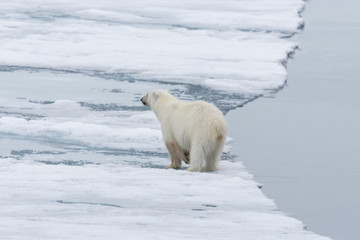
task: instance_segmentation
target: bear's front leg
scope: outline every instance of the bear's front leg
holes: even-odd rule
[[[175,142],[167,142],[166,145],[170,157],[171,163],[170,165],[166,166],[167,169],[171,168],[175,169],[179,169],[181,168],[181,164],[183,152],[182,151],[178,144]]]

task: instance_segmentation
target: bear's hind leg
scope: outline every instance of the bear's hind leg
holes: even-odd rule
[[[220,159],[221,157],[222,151],[218,152],[220,153],[215,153],[209,156],[207,156],[205,165],[203,166],[202,171],[208,172],[212,171],[216,171],[220,169],[219,164]]]
[[[218,139],[217,143],[216,141],[213,148],[209,153],[207,153],[205,165],[202,169],[202,171],[206,171],[206,172],[219,170],[219,163],[222,153],[225,142],[225,138],[226,137],[218,138]]]
[[[183,152],[179,146],[176,142],[167,142],[166,145],[170,157],[171,163],[170,165],[166,166],[167,169],[171,168],[176,169],[180,169],[181,167],[181,162],[184,157],[183,154]]]
[[[203,147],[192,146],[190,153],[190,159],[191,159],[190,163],[190,167],[186,169],[187,171],[196,172],[200,172],[202,168],[203,163],[205,158],[205,153]]]

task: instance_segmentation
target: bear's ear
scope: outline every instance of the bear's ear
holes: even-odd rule
[[[155,100],[157,100],[159,96],[159,94],[154,92],[152,94],[152,98]]]
[[[169,89],[166,89],[165,91],[170,94],[170,93]]]

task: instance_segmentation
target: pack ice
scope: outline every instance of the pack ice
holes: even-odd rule
[[[152,112],[142,106],[140,99],[148,90],[165,88],[180,99],[190,101],[201,99],[215,104],[225,113],[261,96],[275,93],[286,82],[286,61],[298,45],[290,40],[293,35],[299,32],[304,24],[300,15],[305,3],[300,0],[234,0],[216,1],[160,0],[106,1],[34,0],[5,0],[0,3],[0,239],[85,239],[175,239],[322,240],[329,239],[306,230],[303,223],[280,212],[273,201],[266,197],[238,158],[231,154],[231,131],[221,162],[221,170],[211,173],[192,173],[182,170],[164,170],[169,161],[162,139],[159,124]]]

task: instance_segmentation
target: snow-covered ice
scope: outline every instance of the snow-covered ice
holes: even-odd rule
[[[304,24],[299,13],[304,9],[304,2],[300,0],[204,1],[139,1],[79,1],[13,0],[0,2],[0,239],[240,239],[284,239],[313,240],[328,239],[306,230],[301,222],[279,212],[273,201],[267,198],[236,156],[231,155],[231,132],[226,145],[221,164],[221,170],[213,173],[193,173],[164,169],[169,162],[158,122],[154,114],[140,103],[140,99],[149,89],[166,88],[183,100],[201,99],[214,103],[225,113],[258,97],[276,92],[286,81],[286,61],[298,44],[291,41],[291,36],[299,32]]]
[[[187,83],[196,83],[224,90],[245,94],[260,94],[266,90],[278,88],[284,84],[286,72],[281,63],[297,45],[285,39],[298,31],[304,24],[298,13],[303,7],[304,3],[300,0],[280,0],[272,2],[262,0],[250,1],[237,1],[233,0],[221,1],[130,1],[82,1],[27,1],[19,0],[0,3],[1,34],[0,65],[33,67],[80,71],[95,70],[110,72],[120,72],[137,79]]]

